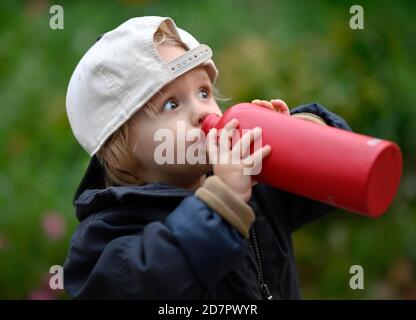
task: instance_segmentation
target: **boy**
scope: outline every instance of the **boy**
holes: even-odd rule
[[[211,57],[212,53],[208,46],[202,45],[186,31],[178,28],[170,18],[152,16],[131,19],[104,35],[83,57],[72,75],[67,91],[67,112],[74,135],[92,158],[74,198],[79,225],[71,240],[69,253],[64,266],[66,291],[74,298],[137,299],[300,299],[300,293],[291,241],[291,233],[300,226],[330,211],[332,207],[254,182],[251,177],[243,174],[244,167],[252,162],[254,157],[261,161],[271,152],[267,144],[252,155],[242,155],[234,146],[225,152],[238,153],[241,161],[237,164],[225,163],[174,164],[158,165],[155,156],[155,133],[160,127],[176,131],[176,124],[181,121],[187,131],[200,127],[205,117],[211,113],[221,114],[213,93],[218,71]],[[317,104],[311,104],[294,109],[291,113],[312,121],[350,130],[346,122]],[[275,109],[289,115],[289,109],[282,100],[253,100],[254,104]],[[251,142],[261,136],[261,130],[257,127],[241,138]],[[237,121],[231,121],[223,129],[230,131],[239,125]]]

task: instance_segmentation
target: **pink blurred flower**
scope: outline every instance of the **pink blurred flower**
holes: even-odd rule
[[[30,300],[54,300],[56,299],[56,295],[53,291],[45,289],[40,288],[37,288],[30,292],[28,298]]]
[[[63,237],[66,231],[66,226],[67,228],[66,222],[62,215],[60,213],[54,212],[50,212],[46,214],[45,214],[42,220],[42,226],[43,230],[48,238],[52,240],[58,240]]]
[[[43,0],[35,0],[31,1],[27,1],[26,5],[24,9],[24,13],[28,16],[33,17],[39,16],[49,11],[48,2],[49,1]]]
[[[36,288],[29,292],[27,299],[32,300],[54,300],[58,299],[63,290],[57,289],[53,290],[50,286],[50,280],[52,276],[52,274],[47,273],[41,278],[40,283],[37,288]]]

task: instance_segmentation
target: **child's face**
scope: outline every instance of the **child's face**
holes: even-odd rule
[[[163,182],[178,186],[189,187],[194,184],[211,169],[210,164],[177,164],[176,153],[178,124],[185,126],[185,133],[192,129],[199,129],[205,117],[211,113],[222,114],[213,96],[211,81],[204,67],[198,67],[189,71],[167,85],[161,90],[161,94],[157,94],[149,101],[156,109],[156,116],[153,116],[142,109],[136,114],[134,119],[136,124],[131,132],[129,139],[136,147],[136,153],[141,164],[140,175],[146,182]],[[170,130],[175,140],[175,164],[157,164],[154,156],[156,147],[162,142],[154,140],[155,131],[162,128]],[[157,48],[161,57],[168,62],[183,54],[186,50],[178,46],[168,45],[161,45]],[[194,142],[185,141],[186,148]]]

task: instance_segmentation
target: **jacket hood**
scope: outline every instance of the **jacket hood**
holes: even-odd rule
[[[117,186],[105,187],[105,174],[104,169],[95,155],[91,159],[84,175],[77,189],[73,198],[73,203],[76,209],[76,216],[79,221],[83,220],[88,216],[93,213],[127,204],[138,203],[146,201],[146,198],[159,198],[163,201],[166,197],[181,198],[194,194],[193,190],[180,188],[160,182],[141,185]]]

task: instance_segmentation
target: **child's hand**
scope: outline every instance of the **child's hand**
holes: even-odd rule
[[[238,127],[238,120],[234,119],[227,123],[218,135],[216,128],[210,130],[207,136],[207,150],[210,161],[213,162],[213,172],[240,197],[245,203],[251,198],[251,188],[255,183],[252,179],[251,175],[244,174],[244,169],[253,168],[253,165],[261,163],[266,156],[270,154],[271,148],[269,145],[262,146],[250,155],[250,144],[260,138],[262,134],[261,128],[257,127],[244,133],[242,137],[232,146],[230,139],[228,145],[226,142],[232,135],[233,130]]]
[[[283,100],[279,99],[273,99],[269,101],[264,100],[254,99],[251,103],[264,107],[272,109],[282,113],[285,115],[290,115],[290,113],[289,109],[287,105]]]

